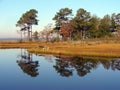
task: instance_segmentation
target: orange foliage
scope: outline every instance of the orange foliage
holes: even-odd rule
[[[75,30],[73,26],[72,25],[72,21],[71,21],[67,23],[64,23],[61,27],[60,31],[61,30],[60,34],[61,33],[62,36],[63,34],[63,37],[71,37],[73,31]]]

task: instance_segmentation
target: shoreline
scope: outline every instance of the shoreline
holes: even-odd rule
[[[49,42],[45,43],[47,42],[35,41],[31,42],[27,41],[21,43],[18,41],[10,41],[4,42],[6,41],[1,42],[0,40],[0,49],[5,49],[18,48],[22,48],[29,49],[27,50],[31,53],[40,54],[50,54],[60,56],[58,55],[72,56],[89,57],[97,57],[114,58],[119,58],[120,56],[120,43],[101,43],[99,44],[100,43],[95,44],[81,43],[80,41],[78,42],[72,41],[74,42],[55,42],[53,43]]]
[[[120,58],[120,55],[118,54],[111,53],[113,54],[109,53],[102,53],[104,54],[98,53],[92,53],[94,52],[89,53],[91,52],[87,53],[89,52],[79,53],[75,54],[77,53],[73,53],[65,52],[67,53],[61,52],[57,52],[59,51],[54,52],[50,51],[46,51],[33,49],[28,49],[28,52],[36,54],[45,55],[43,54],[48,55],[61,56],[75,57],[77,56],[78,57],[95,57],[108,58]]]

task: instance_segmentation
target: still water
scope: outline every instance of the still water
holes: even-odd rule
[[[55,57],[50,55],[46,56],[43,56],[32,54],[27,53],[27,51],[19,49],[0,49],[0,90],[120,90],[120,60],[119,58],[112,60],[108,60],[96,59],[98,60],[85,58],[71,57],[73,58],[65,57]]]

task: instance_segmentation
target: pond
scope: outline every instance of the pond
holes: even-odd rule
[[[77,57],[55,57],[51,55],[46,55],[42,56],[42,55],[29,54],[26,50],[22,49],[0,49],[0,90],[119,90],[120,78],[120,60],[119,58],[108,60],[103,60],[99,58],[98,59]]]

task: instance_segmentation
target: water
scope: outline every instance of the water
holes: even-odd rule
[[[120,76],[120,61],[119,59],[111,60],[105,60],[97,59],[99,60],[85,58],[87,59],[75,57],[74,58],[60,57],[61,58],[50,56],[52,55],[47,56],[43,56],[32,54],[28,54],[25,50],[17,49],[0,49],[0,90],[119,90]]]
[[[15,40],[20,40],[20,38],[0,38],[1,42],[3,39],[4,41]]]

